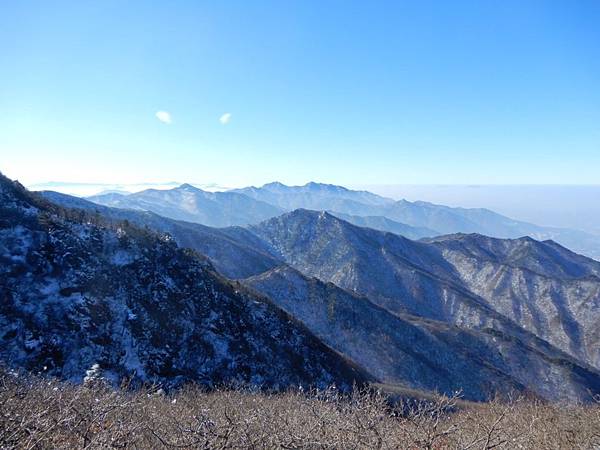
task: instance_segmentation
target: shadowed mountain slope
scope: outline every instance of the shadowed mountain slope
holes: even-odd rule
[[[493,239],[478,235],[445,236],[416,242],[397,235],[356,226],[324,212],[297,210],[246,229],[237,227],[218,229],[163,218],[152,213],[106,208],[100,214],[168,231],[178,243],[206,253],[221,273],[239,278],[252,277],[244,282],[266,295],[302,323],[326,343],[363,366],[373,374],[388,381],[420,389],[439,389],[449,392],[461,385],[471,398],[482,398],[503,384],[532,391],[546,398],[582,398],[583,386],[594,387],[596,372],[585,364],[597,366],[594,320],[598,315],[595,301],[573,304],[574,293],[549,299],[544,290],[530,290],[529,296],[520,291],[506,291],[491,283],[495,278],[486,274],[519,272],[525,283],[539,284],[537,277],[543,277],[559,290],[570,283],[578,289],[596,287],[597,263],[567,250],[552,242],[541,243],[529,238],[510,240]],[[61,198],[62,204],[89,208],[94,206],[86,200]],[[311,279],[282,264],[290,264],[307,275],[335,283],[346,290]],[[341,315],[327,323],[333,297]],[[482,370],[482,378],[469,381],[463,374]],[[586,318],[567,311],[574,309],[585,311]],[[524,311],[538,309],[532,321]],[[311,298],[308,311],[302,299]],[[484,388],[484,378],[495,387]],[[515,282],[509,279],[502,286],[512,286]],[[331,327],[331,333],[324,333],[325,325]]]
[[[265,299],[233,285],[218,275],[207,260],[193,251],[180,249],[169,237],[123,223],[117,225],[95,214],[59,207],[36,195],[0,175],[0,356],[4,364],[80,382],[90,367],[98,364],[106,378],[118,383],[123,377],[132,377],[135,382],[149,381],[171,386],[193,380],[209,386],[227,382],[240,382],[279,388],[294,385],[327,385],[333,383],[345,388],[366,379],[366,375],[323,344],[301,324]]]
[[[195,223],[180,221],[163,217],[151,212],[123,209],[104,206],[79,198],[51,191],[42,191],[42,195],[49,200],[62,206],[81,209],[99,214],[103,217],[118,221],[126,220],[141,227],[147,227],[165,233],[169,233],[180,247],[191,248],[208,257],[219,272],[229,278],[245,278],[263,272],[282,263],[269,252],[268,246],[259,238],[247,230],[240,227],[214,228]]]
[[[529,238],[502,240],[479,235],[455,235],[438,238],[432,243],[441,250],[444,258],[452,264],[464,285],[475,294],[483,298],[498,311],[532,332],[577,357],[600,368],[600,263],[577,254],[551,241],[539,242]]]
[[[377,378],[386,382],[407,387],[450,394],[460,390],[467,399],[476,400],[490,399],[495,393],[506,394],[512,391],[528,391],[547,399],[590,399],[588,389],[595,390],[600,388],[600,375],[596,372],[576,365],[569,357],[554,349],[546,348],[550,356],[528,344],[514,337],[488,331],[483,332],[463,329],[443,323],[406,315],[396,315],[375,305],[366,298],[355,295],[330,283],[326,284],[314,278],[308,278],[289,266],[282,266],[260,275],[250,278],[244,282],[266,295],[286,311],[304,323],[313,333],[327,344],[366,368]]]
[[[540,243],[528,238],[513,240],[497,240],[496,246],[504,246],[504,254],[499,250],[495,260],[481,246],[479,256],[453,240],[439,239],[433,243],[417,242],[392,234],[355,226],[324,212],[298,210],[262,223],[250,229],[268,242],[281,259],[302,272],[366,296],[379,305],[395,313],[406,313],[476,329],[491,327],[513,335],[516,324],[566,352],[596,367],[600,366],[597,348],[597,325],[600,311],[598,307],[600,282],[596,276],[599,263],[572,253],[553,243]],[[521,252],[524,247],[536,249],[527,257]],[[541,274],[530,270],[540,264],[546,272]],[[518,311],[533,311],[532,318]],[[522,266],[510,267],[509,260]],[[477,237],[483,241],[489,238]]]

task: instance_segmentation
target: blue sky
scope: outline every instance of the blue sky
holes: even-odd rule
[[[182,181],[239,186],[276,180],[296,184],[312,180],[342,184],[501,183],[600,184],[600,1],[394,1],[388,2],[312,1],[174,1],[103,1],[4,1],[0,9],[0,171],[28,183],[55,181],[120,183]],[[158,111],[169,112],[170,124],[156,118]]]

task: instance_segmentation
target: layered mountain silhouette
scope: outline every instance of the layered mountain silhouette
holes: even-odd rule
[[[256,200],[275,205],[284,210],[291,210],[302,208],[317,210],[330,210],[348,214],[363,215],[372,208],[373,211],[377,211],[376,207],[382,207],[392,205],[394,201],[366,191],[355,191],[340,186],[311,182],[303,186],[288,186],[274,181],[259,188],[254,187],[232,190],[234,192],[246,195]]]
[[[179,248],[170,236],[77,209],[60,207],[0,176],[0,360],[6,365],[80,382],[90,367],[99,367],[105,378],[117,383],[124,377],[138,382],[158,382],[169,388],[190,380],[209,386],[227,383],[239,383],[275,388],[336,384],[344,390],[370,377],[318,340],[306,327],[265,298],[232,284],[217,273],[207,259],[195,252]]]
[[[102,206],[87,200],[51,191],[44,191],[40,193],[47,199],[64,207],[82,209],[89,212],[117,222],[127,221],[140,227],[147,227],[165,233],[169,233],[180,247],[193,249],[210,258],[215,268],[222,274],[229,278],[244,278],[261,273],[281,264],[281,261],[272,255],[268,244],[245,228],[239,227],[214,228],[195,223],[170,219],[147,211],[131,210]]]
[[[506,325],[507,333],[490,330],[478,331],[406,314],[395,314],[378,306],[367,298],[342,289],[333,284],[304,276],[291,267],[282,266],[248,279],[246,283],[266,295],[289,313],[300,320],[325,343],[364,367],[376,378],[386,383],[408,388],[449,393],[460,391],[464,397],[473,400],[486,400],[495,394],[522,393],[528,392],[547,399],[585,399],[589,394],[586,389],[598,390],[598,372],[584,367],[563,353],[510,324]]]
[[[114,194],[114,193],[90,197],[91,201],[108,206],[137,210],[148,211],[170,218],[195,222],[211,226],[221,227],[235,225],[243,225],[259,222],[267,218],[280,214],[284,210],[270,204],[233,192],[207,192],[188,184],[184,184],[176,188],[167,190],[150,189],[129,195]]]
[[[354,226],[324,212],[297,210],[250,228],[269,243],[282,260],[306,274],[367,296],[379,305],[395,313],[409,313],[474,329],[497,328],[506,331],[507,319],[575,357],[598,368],[600,364],[598,348],[598,326],[600,319],[600,263],[573,253],[553,242],[539,242],[529,238],[501,240],[478,235],[441,237],[431,242],[415,242],[397,235]]]
[[[424,202],[395,201],[366,191],[355,191],[339,186],[311,182],[303,186],[289,186],[275,182],[259,187],[250,187],[217,193],[206,192],[187,184],[171,190],[158,190],[152,189],[129,195],[111,194],[90,197],[89,200],[103,205],[129,209],[150,211],[166,217],[219,227],[256,224],[263,220],[297,209],[324,210],[352,223],[402,235],[412,239],[458,233],[476,233],[499,238],[516,238],[527,236],[540,240],[553,240],[578,253],[600,260],[600,236],[577,230],[540,226],[512,219],[486,209],[455,208]]]
[[[404,387],[450,393],[460,389],[466,398],[478,400],[512,390],[527,392],[549,399],[585,400],[600,389],[597,335],[599,292],[598,276],[600,263],[573,253],[553,242],[539,242],[530,238],[496,239],[474,234],[448,235],[417,241],[392,233],[357,226],[324,211],[296,210],[248,227],[213,228],[166,218],[149,212],[104,207],[82,199],[46,192],[45,197],[68,207],[83,208],[90,214],[149,227],[168,233],[178,244],[202,252],[219,272],[240,282],[292,316],[329,348],[358,365],[374,379]]]

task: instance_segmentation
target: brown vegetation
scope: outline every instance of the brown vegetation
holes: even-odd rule
[[[344,397],[332,389],[327,391],[268,393],[245,390],[220,390],[207,392],[198,387],[190,386],[172,394],[165,394],[155,388],[133,391],[113,389],[100,382],[79,386],[38,378],[23,378],[4,373],[0,375],[0,448],[188,448],[221,449],[247,448],[262,449],[288,448],[331,449],[513,449],[520,448],[543,449],[586,449],[600,447],[600,405],[550,405],[532,400],[517,399],[510,402],[496,401],[484,404],[457,405],[456,399],[442,398],[427,402],[405,401],[391,406],[388,398],[376,391],[363,391]]]

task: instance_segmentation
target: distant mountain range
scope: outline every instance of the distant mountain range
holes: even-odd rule
[[[334,363],[330,358],[328,374],[333,374],[333,367],[344,367],[344,375],[354,370],[364,378],[408,388],[449,393],[460,389],[467,399],[480,400],[513,390],[530,393],[548,399],[585,400],[600,390],[599,324],[600,320],[600,264],[549,241],[541,243],[530,238],[498,239],[476,234],[453,234],[414,241],[398,234],[354,225],[343,219],[352,215],[300,209],[288,212],[247,227],[214,228],[161,216],[147,211],[109,207],[57,193],[46,192],[42,195],[52,202],[111,225],[153,229],[169,235],[179,245],[206,255],[212,267],[226,277],[235,278],[236,289],[282,310],[341,359]],[[302,195],[307,198],[341,195],[352,202],[353,190],[312,184]],[[398,208],[395,202],[362,193],[357,194],[376,208]],[[385,218],[374,221],[417,234],[421,229]],[[386,216],[357,216],[367,221]],[[287,189],[281,185],[274,185],[277,191]],[[140,275],[127,273],[134,281]],[[182,191],[195,192],[184,185]]]
[[[85,196],[102,195],[108,193],[121,193],[125,195],[149,189],[171,189],[179,186],[183,183],[174,181],[166,182],[125,183],[63,182],[48,182],[36,183],[27,185],[27,188],[33,191],[41,191],[50,190],[76,196]],[[190,183],[195,186],[204,190],[211,192],[221,191],[231,189],[214,183]]]
[[[555,227],[579,229],[600,236],[600,204],[597,200],[600,196],[600,184],[592,185],[481,185],[405,185],[397,184],[395,185],[375,185],[362,187],[381,195],[396,198],[403,198],[413,201],[420,200],[438,204],[470,208],[485,207],[509,217],[518,218],[522,221]]]
[[[88,198],[93,202],[113,207],[154,212],[154,213],[178,220],[184,220],[217,227],[255,223],[282,213],[282,209],[267,203],[233,192],[207,192],[188,184],[184,184],[176,188],[167,190],[148,189],[137,193],[126,195],[111,193]]]
[[[359,226],[366,226],[403,235],[413,239],[458,233],[476,233],[499,238],[514,238],[529,236],[539,240],[553,240],[578,253],[600,260],[600,236],[577,230],[541,226],[514,220],[486,209],[453,208],[424,202],[395,201],[366,191],[355,191],[338,186],[316,183],[309,183],[303,186],[288,186],[275,182],[259,187],[251,187],[223,192],[207,192],[189,185],[182,185],[174,189],[164,190],[151,189],[128,195],[113,193],[89,197],[90,201],[107,206],[137,210],[150,211],[166,217],[217,227],[254,225],[263,220],[297,209],[324,210]]]

